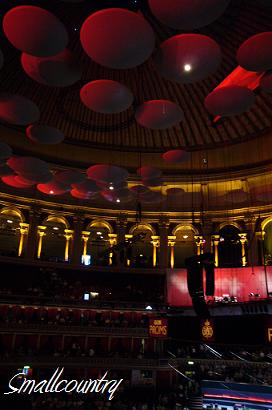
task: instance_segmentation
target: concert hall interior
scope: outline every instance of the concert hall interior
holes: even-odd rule
[[[2,0],[0,4],[1,28],[0,55],[0,259],[1,277],[0,300],[0,407],[40,410],[49,409],[123,410],[272,409],[272,118],[272,0]],[[22,393],[18,387],[24,382],[48,380],[57,368],[62,369],[65,380],[97,380],[107,373],[108,380],[122,380],[112,399],[105,393],[84,394],[74,391]],[[6,395],[10,379],[20,372],[16,379],[17,392]]]

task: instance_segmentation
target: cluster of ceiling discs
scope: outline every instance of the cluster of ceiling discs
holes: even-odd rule
[[[222,54],[219,44],[209,36],[191,31],[205,27],[220,17],[229,5],[230,0],[172,0],[169,8],[169,0],[149,0],[149,7],[153,15],[159,22],[172,29],[182,30],[182,34],[178,33],[157,45],[153,27],[142,14],[119,8],[108,8],[94,12],[86,18],[81,25],[79,38],[82,48],[91,61],[111,70],[131,70],[150,60],[150,65],[165,81],[189,84],[201,81],[216,73],[222,61]],[[136,170],[140,184],[128,188],[129,173],[123,168],[106,164],[91,165],[85,172],[69,171],[53,172],[47,163],[37,158],[14,156],[8,144],[0,143],[0,172],[3,182],[13,187],[26,189],[35,186],[40,192],[50,195],[60,195],[68,192],[75,198],[88,200],[98,194],[110,202],[130,201],[136,198],[146,203],[159,202],[165,198],[151,187],[159,187],[163,184],[161,171],[151,166],[143,166]],[[77,84],[82,78],[83,70],[76,57],[68,47],[69,37],[67,28],[54,14],[40,7],[25,5],[9,9],[3,19],[3,31],[10,44],[21,52],[21,67],[30,79],[46,87],[68,87]],[[132,92],[126,84],[105,77],[93,78],[77,89],[82,104],[90,110],[105,115],[113,115],[133,108],[137,125],[152,130],[164,130],[179,125],[185,118],[185,113],[181,106],[161,95],[149,100],[136,101]],[[55,127],[41,122],[39,107],[25,96],[0,91],[0,122],[25,127],[26,137],[30,144],[57,145],[66,139],[64,133]],[[237,64],[247,71],[261,73],[260,91],[272,93],[272,32],[262,32],[249,38],[241,44],[237,51]],[[203,102],[208,113],[214,116],[230,117],[249,111],[255,102],[255,94],[251,89],[237,84],[225,86],[219,86],[208,94]],[[174,149],[161,154],[165,164],[177,166],[190,159],[190,155],[182,149]],[[170,187],[169,196],[182,195],[181,191]],[[5,63],[5,57],[0,50],[0,69]],[[85,0],[60,0],[69,3],[80,3]]]

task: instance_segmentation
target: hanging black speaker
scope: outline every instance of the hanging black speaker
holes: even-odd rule
[[[203,292],[203,271],[202,273],[203,267],[198,256],[195,256],[188,258],[185,260],[185,264],[187,268],[187,283],[188,291],[191,297],[195,296],[198,292]]]
[[[203,266],[205,266],[206,276],[206,294],[208,295],[207,290],[209,293],[214,292],[214,256],[210,253],[203,253],[205,254],[190,257],[185,260],[185,264],[187,269],[187,284],[189,293],[192,299],[193,308],[198,316],[202,318],[209,318],[210,314],[206,304],[204,295],[203,276]]]
[[[204,266],[206,274],[206,292],[205,292],[207,296],[214,296],[215,286],[215,280],[214,263],[212,262],[210,263],[205,263]]]
[[[206,319],[210,317],[210,313],[207,307],[203,293],[202,295],[197,295],[193,297],[192,296],[192,301],[193,307],[197,316],[202,317],[200,318]]]

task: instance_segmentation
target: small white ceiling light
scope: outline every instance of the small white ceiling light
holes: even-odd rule
[[[188,238],[188,235],[183,235],[183,238],[186,239]]]
[[[13,222],[13,221],[9,219],[8,218],[7,223],[12,224]]]
[[[189,72],[193,69],[192,68],[191,64],[185,64],[184,67],[184,71]]]
[[[50,194],[54,194],[54,191],[52,190],[49,191]]]
[[[53,230],[59,230],[59,228],[55,226],[54,228],[53,226]]]
[[[110,190],[114,190],[114,187],[112,186],[109,187]]]
[[[97,233],[97,235],[102,235],[102,232],[99,231],[95,233]]]
[[[149,305],[144,309],[148,310],[152,310],[152,307]]]
[[[120,199],[118,197],[116,200],[117,203],[120,203]]]

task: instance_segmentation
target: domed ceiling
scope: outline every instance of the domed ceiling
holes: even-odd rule
[[[69,42],[62,40],[73,54],[63,53],[58,57],[32,57],[15,48],[3,33],[1,44],[5,62],[1,72],[1,90],[27,97],[37,104],[40,110],[40,122],[57,128],[65,134],[65,142],[121,150],[132,150],[137,149],[160,152],[171,148],[182,148],[193,150],[208,148],[255,138],[261,132],[271,129],[272,124],[271,95],[261,91],[249,111],[238,116],[223,118],[215,124],[212,116],[204,105],[205,98],[216,87],[239,65],[235,54],[245,40],[258,33],[270,31],[272,26],[272,13],[255,1],[211,1],[204,22],[193,21],[199,10],[190,10],[187,1],[184,13],[188,12],[187,23],[181,19],[180,29],[173,29],[166,24],[176,17],[179,1],[174,1],[170,8],[167,0],[145,2],[135,1],[111,2],[119,5],[130,6],[136,10],[139,21],[126,18],[132,14],[123,9],[123,14],[116,9],[116,26],[123,27],[119,37],[110,38],[115,29],[112,10],[105,9],[99,12],[101,1],[69,1],[54,0],[29,2],[52,12],[64,24],[69,36]],[[178,105],[183,112],[182,118],[178,117],[174,122],[162,122],[153,128],[144,125],[135,118],[135,113],[142,104],[151,100],[168,100]],[[111,99],[105,108],[86,104],[82,97],[85,88],[85,100],[97,96]],[[101,81],[100,87],[91,83],[98,80],[110,80],[120,83],[120,90],[107,89]],[[19,1],[1,1],[2,15],[14,5],[25,4]],[[99,28],[108,23],[108,18],[112,23],[112,28],[99,33]],[[125,59],[125,62],[106,62],[107,58]],[[68,71],[60,62],[70,58]],[[139,39],[133,30],[147,31]],[[114,56],[120,47],[126,48],[121,56]],[[221,3],[217,14],[213,11],[215,3]],[[163,103],[160,110],[162,117],[166,116]],[[171,8],[172,12],[167,16],[164,9]],[[117,108],[111,115],[110,104]],[[218,45],[218,57],[212,47]],[[172,73],[180,69],[180,78]],[[6,25],[12,25],[12,15]],[[122,88],[128,87],[128,96]],[[21,27],[22,31],[32,29],[28,28]],[[169,72],[165,73],[164,63]],[[87,82],[93,87],[86,88]],[[134,62],[131,56],[137,56]],[[132,41],[138,43],[131,46]],[[84,35],[86,44],[84,48]]]
[[[250,167],[248,158],[254,155],[254,149],[272,130],[271,56],[272,42],[272,13],[269,1],[241,0],[172,0],[127,0],[112,2],[115,8],[108,8],[108,1],[75,0],[28,1],[27,5],[21,0],[2,1],[0,5],[2,23],[0,64],[1,68],[0,113],[0,139],[10,145],[15,155],[27,155],[24,162],[16,161],[4,144],[0,153],[2,164],[0,170],[4,183],[13,187],[26,188],[36,186],[37,190],[45,194],[70,192],[74,198],[87,199],[98,189],[108,201],[115,201],[123,195],[127,200],[134,191],[127,192],[125,183],[131,170],[140,181],[142,192],[137,192],[146,202],[160,200],[153,195],[161,193],[148,189],[162,185],[162,175],[151,170],[152,155],[158,155],[164,166],[174,166],[172,175],[178,175],[180,164],[186,164],[188,175],[193,168],[209,168],[205,161],[212,150],[221,150],[222,156],[214,159],[214,169],[219,168],[224,163],[234,167],[243,162],[246,169]],[[61,179],[51,167],[33,157],[67,167],[78,164],[84,169],[86,181],[65,174]],[[253,144],[241,162],[235,160],[235,147],[242,143]],[[268,164],[272,157],[263,146],[264,155],[256,152],[260,165]],[[115,184],[120,191],[117,198],[109,190],[109,184]],[[144,176],[135,170],[148,165],[150,174]],[[170,186],[168,195],[176,195],[178,187]],[[189,153],[201,153],[196,162]],[[92,168],[102,163],[109,168]],[[133,164],[129,161],[133,152],[134,158]],[[99,160],[93,160],[99,151]],[[229,154],[225,148],[232,147]],[[88,162],[90,152],[94,153]]]

